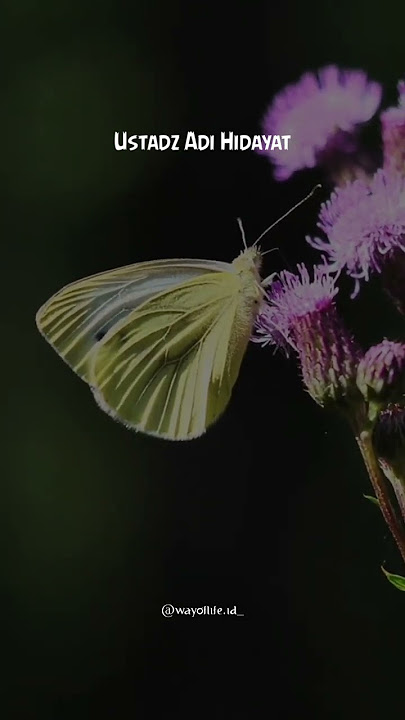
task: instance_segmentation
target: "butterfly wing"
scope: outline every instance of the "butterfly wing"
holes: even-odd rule
[[[45,338],[80,377],[88,382],[89,360],[98,343],[111,328],[147,299],[166,289],[203,274],[223,272],[231,268],[228,263],[194,259],[173,259],[139,263],[94,275],[68,285],[53,296],[38,311],[36,318],[38,328]]]
[[[166,291],[146,301],[110,330],[100,343],[92,358],[89,374],[96,400],[104,410],[129,427],[157,436],[173,440],[185,440],[200,436],[222,413],[229,401],[250,336],[255,314],[255,303],[242,292],[241,280],[235,273],[225,272],[205,274]]]

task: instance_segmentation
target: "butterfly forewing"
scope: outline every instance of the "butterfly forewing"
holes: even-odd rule
[[[57,293],[38,311],[36,319],[38,328],[52,346],[80,377],[88,381],[89,360],[99,341],[135,308],[149,298],[154,296],[169,287],[173,287],[202,274],[224,272],[231,266],[227,263],[195,259],[175,259],[139,263],[115,270],[98,274],[70,284]]]
[[[199,436],[224,410],[229,400],[250,335],[255,313],[253,303],[246,307],[246,298],[242,292],[240,279],[235,273],[224,271],[214,274],[205,274],[169,289],[144,302],[110,330],[97,346],[91,359],[89,377],[97,402],[114,417],[129,426],[145,432],[175,440],[188,439]]]

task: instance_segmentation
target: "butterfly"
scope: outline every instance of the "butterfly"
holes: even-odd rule
[[[189,440],[201,436],[222,414],[228,404],[268,285],[274,274],[262,280],[260,276],[263,254],[257,244],[265,233],[310,196],[310,194],[265,230],[252,246],[247,246],[240,221],[244,250],[231,262],[190,259],[174,259],[143,262],[97,274],[69,284],[54,295],[41,307],[36,316],[37,328],[71,369],[90,386],[97,404],[112,417],[129,428],[168,440]]]

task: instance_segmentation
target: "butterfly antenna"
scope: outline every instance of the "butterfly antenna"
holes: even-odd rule
[[[280,253],[280,249],[276,247],[266,250],[266,251],[261,253],[261,256],[263,256],[269,253],[275,251],[279,251]]]
[[[237,221],[241,232],[243,245],[246,250],[247,248],[247,246],[245,234],[241,218],[237,218]]]
[[[293,212],[301,205],[307,201],[314,194],[317,189],[323,187],[318,183],[311,191],[310,193],[297,203],[271,225],[263,231],[263,232],[255,242],[252,246],[256,246],[259,241],[272,229],[289,215]]]
[[[287,268],[288,268],[290,272],[293,272],[292,268],[287,258],[280,249],[281,248],[271,248],[260,254],[263,256],[273,251],[278,251],[279,254]]]

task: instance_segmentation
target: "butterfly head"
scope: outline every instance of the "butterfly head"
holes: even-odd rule
[[[260,280],[260,271],[262,264],[262,259],[264,255],[279,248],[273,248],[262,253],[258,244],[267,233],[297,208],[313,195],[316,190],[321,187],[318,183],[306,197],[301,200],[263,231],[253,244],[252,246],[248,247],[241,219],[237,218],[241,233],[244,248],[238,257],[234,260],[232,264],[236,272],[239,274],[248,272]]]
[[[233,262],[232,264],[237,272],[252,272],[259,277],[260,270],[262,265],[262,253],[256,245],[254,245],[243,250]]]

